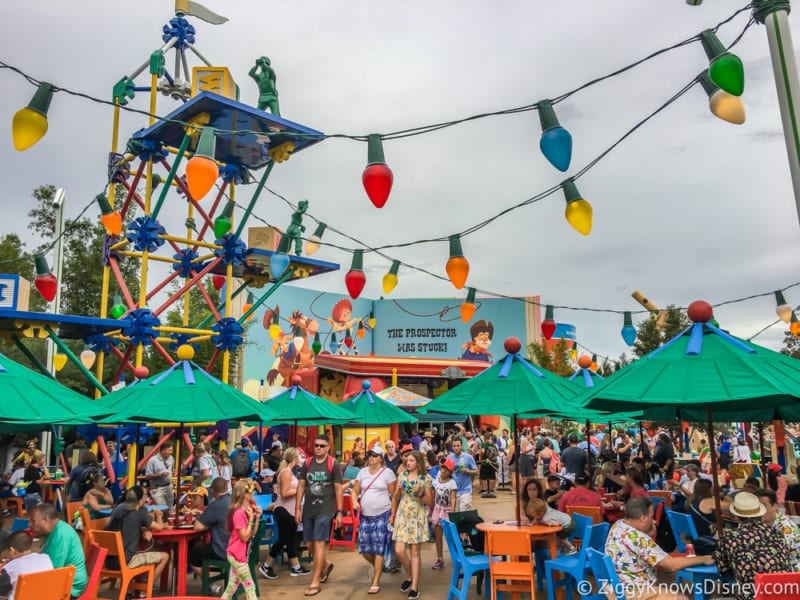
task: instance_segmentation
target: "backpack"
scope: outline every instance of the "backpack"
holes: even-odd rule
[[[333,476],[333,472],[334,458],[330,455],[328,455],[328,459],[327,463],[328,471],[329,475]],[[314,458],[315,457],[311,456],[307,458],[305,467],[307,471],[310,467],[311,463]]]
[[[96,465],[90,464],[85,467],[81,476],[77,483],[79,496],[83,497],[93,486],[95,477],[101,473],[100,468]]]
[[[249,458],[249,451],[239,450],[231,460],[232,470],[232,475],[235,477],[248,477],[251,471],[251,466]]]
[[[499,453],[497,446],[493,443],[489,443],[484,445],[484,461],[495,464]]]

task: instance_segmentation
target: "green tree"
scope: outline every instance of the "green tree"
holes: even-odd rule
[[[547,350],[545,346],[534,342],[528,345],[529,360],[534,363],[558,375],[567,377],[573,374],[575,371],[570,358],[569,348],[565,339],[561,338],[553,347],[552,351]]]
[[[796,337],[788,331],[786,331],[783,343],[783,347],[781,348],[780,352],[795,358],[800,358],[800,339]]]
[[[666,313],[661,324],[661,313],[652,315],[645,320],[637,323],[637,337],[633,347],[633,352],[635,356],[640,358],[659,347],[677,335],[691,324],[688,317],[678,308],[670,304],[662,313]]]

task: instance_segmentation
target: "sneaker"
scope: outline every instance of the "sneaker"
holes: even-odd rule
[[[222,593],[223,589],[221,584],[212,584],[210,587],[210,592],[212,596],[218,596]]]
[[[297,567],[293,567],[290,571],[290,576],[293,577],[311,574],[311,571],[302,565],[298,565]]]
[[[574,555],[578,553],[578,551],[571,543],[567,542],[561,546],[561,551],[562,555],[569,556]]]
[[[416,600],[420,598],[420,594],[418,590],[411,589],[408,593],[408,600]]]
[[[496,498],[496,496],[494,493],[490,492],[488,492],[485,496],[485,498]]]
[[[7,517],[11,515],[12,513],[12,511],[8,509],[4,510],[0,516],[5,517]]]
[[[440,570],[444,568],[444,563],[443,559],[437,559],[433,565],[432,568],[434,570]]]
[[[267,565],[266,563],[262,563],[259,568],[260,574],[266,578],[273,580],[278,578],[276,574],[272,565]]]
[[[389,568],[388,572],[391,573],[396,573],[401,571],[402,570],[402,566],[398,563],[399,564],[395,564]]]
[[[400,590],[403,592],[407,592],[411,589],[412,581],[410,580],[404,580],[400,586]]]

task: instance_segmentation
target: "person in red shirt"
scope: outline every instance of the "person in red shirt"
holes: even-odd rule
[[[562,512],[567,512],[567,506],[595,506],[601,508],[601,514],[605,515],[605,509],[603,505],[601,496],[596,492],[589,488],[589,477],[584,473],[580,473],[575,476],[575,487],[568,491],[562,496],[557,509]]]

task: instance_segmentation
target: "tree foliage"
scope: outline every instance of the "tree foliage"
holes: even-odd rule
[[[784,335],[783,347],[781,348],[780,352],[794,358],[800,358],[800,339],[796,337],[787,330]]]
[[[670,305],[658,314],[653,314],[643,321],[637,323],[637,337],[632,350],[636,357],[642,357],[659,347],[677,335],[691,324],[688,318],[678,307]],[[660,322],[662,313],[665,313],[662,326]]]
[[[552,351],[548,351],[545,346],[535,342],[528,344],[529,359],[534,363],[558,375],[565,376],[571,376],[575,371],[570,358],[569,348],[566,340],[562,338],[553,346]]]

